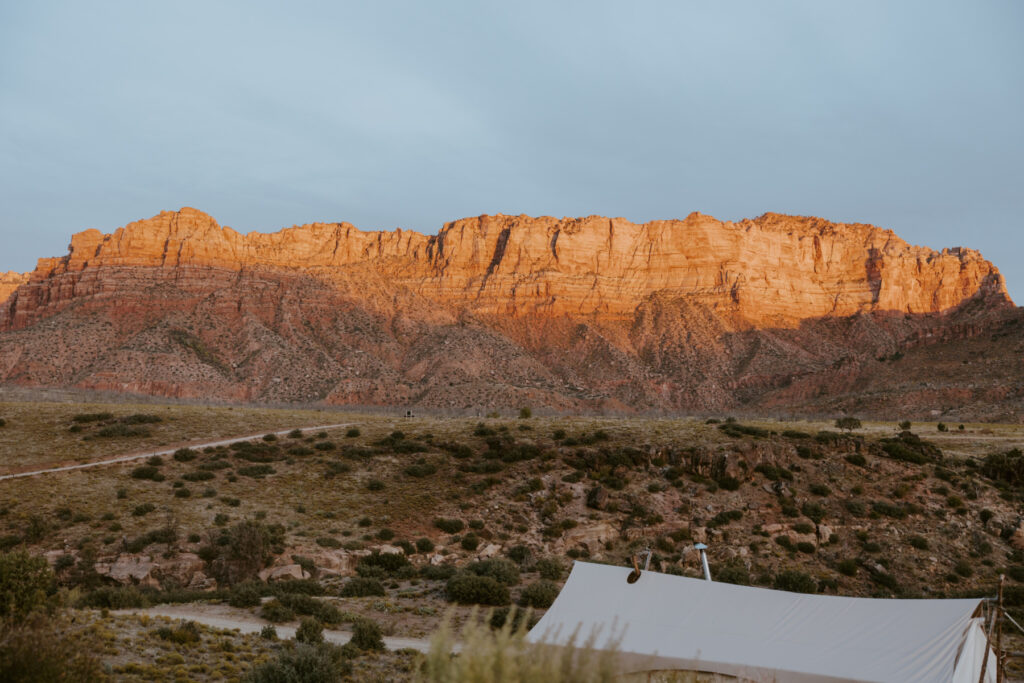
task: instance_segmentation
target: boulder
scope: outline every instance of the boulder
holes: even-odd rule
[[[608,521],[602,521],[591,525],[579,526],[569,530],[564,534],[563,539],[566,546],[582,546],[592,552],[605,543],[617,539],[619,535],[618,528]]]
[[[481,560],[491,558],[497,556],[501,550],[501,546],[497,544],[488,544],[481,549],[477,554],[477,558]]]
[[[111,562],[97,562],[94,566],[97,573],[124,585],[135,585],[159,588],[161,583],[153,573],[157,566],[148,555],[123,554],[118,556]]]
[[[268,583],[281,580],[300,579],[305,579],[310,578],[309,573],[302,569],[301,565],[295,564],[284,565],[267,568],[259,572],[259,579]]]

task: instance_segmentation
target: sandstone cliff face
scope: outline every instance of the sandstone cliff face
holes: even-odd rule
[[[14,272],[7,272],[5,273],[0,273],[0,305],[9,298],[12,293],[20,286],[28,281],[28,275]]]
[[[107,236],[94,229],[74,235],[68,257],[42,260],[31,276],[32,284],[0,324],[15,328],[58,310],[66,301],[100,292],[104,274],[125,268],[151,268],[183,274],[198,267],[237,271],[277,271],[310,274],[343,288],[355,288],[370,272],[440,303],[494,315],[592,315],[628,318],[655,293],[684,297],[732,314],[751,327],[793,326],[803,319],[878,311],[934,314],[980,296],[997,303],[1009,301],[1000,273],[976,251],[962,248],[937,252],[909,245],[891,232],[865,225],[833,224],[820,219],[771,214],[733,224],[695,213],[683,221],[659,221],[637,225],[621,219],[485,216],[448,223],[435,238],[408,231],[363,232],[348,224],[313,224],[269,234],[235,232],[192,208],[133,223]]]
[[[192,208],[129,224],[108,235],[93,229],[74,235],[67,257],[40,260],[36,270],[0,306],[0,381],[77,387],[198,398],[367,404],[412,404],[459,411],[520,404],[575,410],[716,410],[768,401],[775,407],[805,402],[819,390],[847,391],[876,359],[919,345],[975,337],[1014,311],[997,269],[969,248],[935,251],[912,246],[881,228],[772,214],[732,224],[694,213],[684,220],[634,224],[622,219],[483,216],[449,223],[434,237],[407,231],[363,232],[346,223],[306,225],[270,234],[240,234]]]

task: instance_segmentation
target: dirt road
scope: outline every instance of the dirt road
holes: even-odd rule
[[[190,443],[180,444],[160,450],[126,455],[84,463],[54,467],[30,471],[0,475],[0,481],[4,480],[50,473],[82,469],[143,459],[155,456],[172,455],[176,450],[186,447],[196,449],[226,445],[260,438],[268,432],[199,443]],[[354,423],[341,423],[339,424],[297,427],[305,431],[316,431],[349,426]],[[277,431],[272,433],[279,436],[288,434],[296,428],[290,428]]]

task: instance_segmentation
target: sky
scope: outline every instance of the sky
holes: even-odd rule
[[[1024,4],[1015,0],[856,2],[521,1],[201,2],[0,0],[0,270],[30,271],[38,257],[64,255],[72,233],[95,227],[105,232],[161,211],[193,205],[239,231],[269,231],[313,221],[347,221],[365,229],[409,228],[433,234],[447,221],[483,213],[622,216],[634,221],[683,217],[695,210],[731,221],[771,211],[880,225],[917,245],[977,248],[1002,270],[1014,301],[1024,302]]]

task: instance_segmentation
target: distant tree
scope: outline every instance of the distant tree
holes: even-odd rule
[[[835,422],[835,426],[840,429],[848,431],[859,429],[862,427],[862,423],[858,418],[850,417],[837,418]]]
[[[909,431],[911,428],[911,422],[908,420],[904,420],[898,424],[900,431]]]
[[[941,422],[937,424],[937,428],[939,432],[944,432],[948,431],[948,427],[943,423]]]
[[[519,414],[519,419],[528,419],[532,417],[532,412],[531,407],[525,406],[520,409]]]
[[[0,619],[18,622],[35,610],[45,607],[49,600],[48,596],[54,592],[55,578],[46,559],[40,556],[33,556],[24,551],[13,552],[0,554]]]

